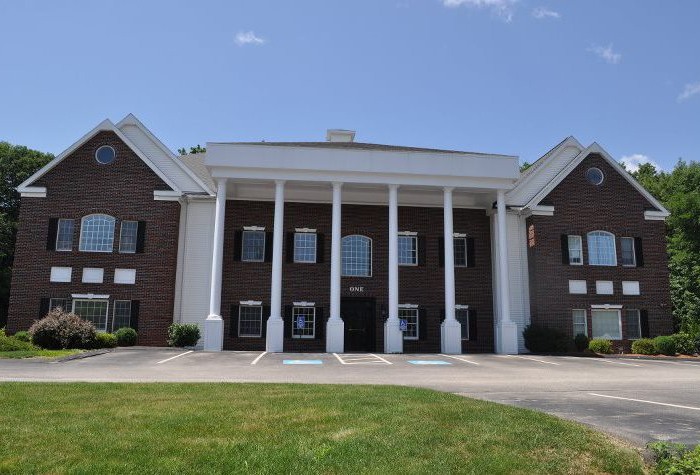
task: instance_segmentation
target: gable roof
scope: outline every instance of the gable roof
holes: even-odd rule
[[[298,147],[319,148],[336,149],[359,150],[368,150],[406,152],[427,152],[457,154],[482,155],[486,156],[495,154],[454,150],[437,149],[416,147],[357,142],[327,142],[231,142],[231,144],[242,145],[252,145],[286,147]]]

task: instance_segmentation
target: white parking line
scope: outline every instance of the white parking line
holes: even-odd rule
[[[375,357],[387,364],[392,365],[390,364],[394,364],[386,359],[375,354],[370,354],[370,355]]]
[[[456,356],[444,354],[440,354],[440,356],[441,356],[454,359],[457,360],[474,365],[478,365],[480,364],[473,361],[472,361]]]
[[[542,360],[536,358],[528,357],[520,355],[505,355],[512,358],[519,358],[523,359],[537,362],[545,364],[558,365],[559,365],[559,363]]]
[[[332,354],[338,359],[340,363],[344,365],[359,364],[393,364],[385,359],[377,355],[373,354],[344,355],[343,359],[336,353]]]
[[[189,350],[189,351],[184,352],[166,359],[157,362],[154,364],[161,364],[172,360],[188,354],[193,352],[193,350]]]
[[[628,401],[645,403],[664,406],[671,407],[700,411],[700,407],[687,406],[660,402],[645,400],[615,396],[599,394],[597,393],[587,393],[590,395],[599,397],[615,399]]]
[[[581,361],[587,361],[594,362],[611,364],[628,366],[643,367],[643,365],[636,364],[619,361],[615,361],[608,359],[601,358],[585,357],[562,356],[561,358],[574,359]]]
[[[674,365],[687,366],[698,366],[693,362],[688,362],[672,361],[664,360],[642,359],[634,359],[630,358],[623,361],[631,361],[647,363],[657,363]]]
[[[253,365],[257,364],[258,361],[267,354],[267,351],[264,351],[254,359],[251,363],[251,365]]]

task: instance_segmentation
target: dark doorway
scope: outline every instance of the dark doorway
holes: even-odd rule
[[[375,333],[376,327],[376,303],[374,298],[349,298],[341,298],[341,314],[344,321],[345,333],[345,352],[360,351],[376,351]]]

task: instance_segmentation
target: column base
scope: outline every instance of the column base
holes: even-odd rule
[[[280,317],[271,317],[268,318],[266,325],[266,352],[283,352],[284,325],[284,320]]]
[[[212,314],[206,318],[204,325],[204,342],[203,347],[204,351],[215,351],[219,352],[222,351],[223,345],[223,320],[221,316]]]
[[[505,322],[496,324],[496,353],[501,354],[518,354],[518,326],[513,322]]]
[[[444,320],[441,325],[441,352],[445,354],[462,354],[461,328],[461,324],[455,320]]]
[[[398,319],[393,320],[389,319],[385,322],[384,329],[384,353],[403,353],[403,333],[400,329],[400,323]]]
[[[327,321],[326,328],[326,352],[331,353],[344,353],[344,321],[339,317],[332,317]]]

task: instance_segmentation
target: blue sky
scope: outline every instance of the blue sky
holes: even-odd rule
[[[323,140],[327,128],[356,129],[358,141],[513,154],[531,162],[565,137],[572,134],[586,145],[596,140],[618,159],[635,156],[670,169],[679,157],[700,161],[700,1],[431,0],[279,1],[14,1],[0,2],[0,139],[57,154],[106,117],[116,121],[131,111],[172,149],[208,141],[269,140]]]

